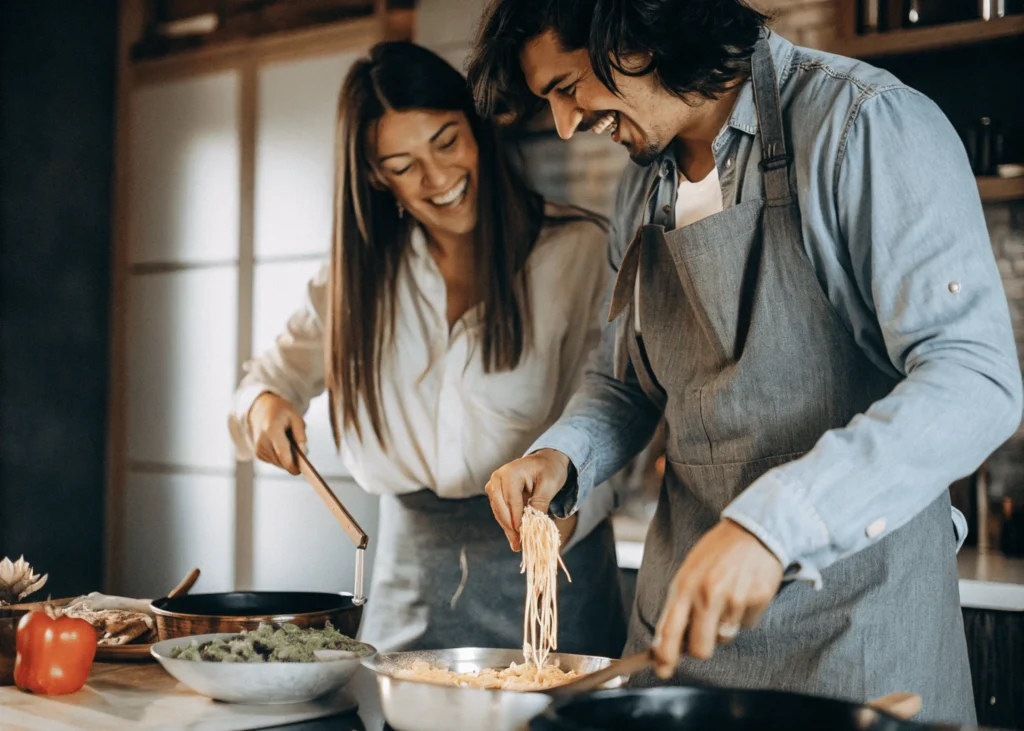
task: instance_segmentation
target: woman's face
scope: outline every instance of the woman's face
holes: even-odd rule
[[[416,110],[399,112],[387,111],[378,124],[369,142],[374,146],[375,160],[384,182],[404,208],[430,231],[463,234],[473,232],[477,217],[478,167],[478,148],[466,116],[461,112]]]

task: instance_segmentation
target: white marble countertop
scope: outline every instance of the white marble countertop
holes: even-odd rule
[[[1024,558],[1011,558],[998,553],[979,553],[975,548],[963,548],[958,555],[958,565],[961,605],[965,607],[1018,612],[1024,612]],[[620,568],[638,570],[643,557],[643,535],[646,527],[637,521],[617,518],[614,522],[616,534],[616,550]]]

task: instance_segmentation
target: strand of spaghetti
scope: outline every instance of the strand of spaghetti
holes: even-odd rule
[[[558,565],[561,567],[566,576],[569,583],[573,583],[572,582],[571,576],[561,557],[560,552],[557,556]]]
[[[524,616],[523,645],[524,657],[527,663],[533,665],[537,674],[542,670],[549,653],[557,648],[558,617],[557,606],[557,574],[559,565],[568,573],[559,555],[560,539],[557,527],[550,517],[528,505],[524,511],[520,532],[522,545],[521,573],[525,573],[527,586]]]
[[[461,579],[455,593],[450,601],[450,608],[453,612],[457,602],[463,592],[467,582],[468,576],[468,563],[465,546],[461,546],[459,562],[461,570]]]

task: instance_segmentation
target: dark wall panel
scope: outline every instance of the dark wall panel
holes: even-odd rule
[[[102,588],[106,415],[108,368],[111,214],[117,27],[117,9],[114,0],[39,0],[1,3],[3,39],[0,85],[0,192],[3,248],[0,252],[0,555],[24,555],[39,571],[51,574],[46,591],[58,596]]]

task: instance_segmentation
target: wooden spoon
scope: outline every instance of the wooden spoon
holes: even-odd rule
[[[622,676],[630,676],[653,665],[654,661],[653,649],[648,650],[630,655],[615,662],[606,667],[568,682],[543,691],[554,698],[562,698],[585,693],[598,688],[608,682]]]
[[[196,582],[200,575],[200,571],[198,568],[194,568],[186,577],[167,594],[167,598],[174,598],[188,593],[188,592]]]
[[[916,694],[901,692],[896,692],[867,702],[866,705],[875,709],[889,714],[901,720],[909,720],[922,711],[922,698]]]

